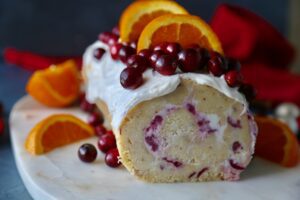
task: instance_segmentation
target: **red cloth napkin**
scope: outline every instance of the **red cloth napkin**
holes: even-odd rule
[[[25,69],[31,70],[35,70],[44,69],[48,67],[52,64],[57,64],[65,61],[69,59],[74,59],[76,62],[78,67],[81,67],[82,58],[80,56],[74,57],[66,57],[60,56],[56,57],[52,56],[45,56],[25,51],[20,51],[14,48],[5,48],[4,51],[3,56],[4,54],[4,60],[8,63],[12,64],[17,65]]]
[[[294,49],[288,41],[271,25],[263,19],[250,11],[240,7],[223,4],[217,8],[212,20],[211,25],[221,41],[224,51],[227,56],[236,58],[242,62],[242,72],[246,82],[253,84],[258,91],[257,100],[267,100],[275,103],[286,102],[294,102],[300,106],[300,76],[293,74],[288,71],[289,66],[293,60],[295,53]]]

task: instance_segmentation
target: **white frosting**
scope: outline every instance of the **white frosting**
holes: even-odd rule
[[[110,55],[108,46],[101,42],[98,41],[88,47],[83,56],[83,65],[87,77],[86,84],[86,89],[87,99],[91,102],[95,103],[99,99],[103,100],[106,104],[112,117],[111,127],[117,131],[124,117],[129,110],[139,103],[148,100],[171,93],[176,89],[182,79],[191,79],[199,84],[211,86],[230,98],[231,98],[243,104],[246,111],[247,103],[243,95],[238,92],[236,88],[230,88],[225,81],[223,76],[221,77],[217,77],[207,74],[186,73],[169,76],[163,76],[149,68],[143,75],[145,81],[143,85],[134,90],[131,90],[123,88],[120,83],[120,72],[126,67],[122,62],[113,60]],[[106,50],[106,51],[101,60],[98,60],[93,57],[93,51],[100,47]]]

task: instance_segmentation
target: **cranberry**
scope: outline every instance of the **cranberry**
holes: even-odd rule
[[[110,53],[113,60],[118,60],[119,56],[119,52],[123,45],[120,43],[116,43],[110,47]]]
[[[99,137],[105,134],[107,134],[107,132],[106,128],[102,125],[101,124],[96,126],[95,125],[95,129],[94,127],[96,135],[100,136]]]
[[[138,54],[140,56],[146,58],[149,62],[150,60],[150,58],[152,54],[152,51],[149,49],[145,49],[141,50]]]
[[[159,51],[155,51],[151,53],[153,54],[150,56],[150,63],[153,68],[155,68],[156,61],[157,61],[160,56],[164,55],[164,52],[160,50]]]
[[[224,59],[222,55],[217,52],[212,52],[211,55],[210,60],[208,62],[208,68],[211,73],[215,76],[219,76],[218,77],[225,73],[226,69],[226,64]]]
[[[166,45],[165,49],[165,53],[174,57],[176,57],[179,52],[180,52],[182,48],[181,48],[180,44],[176,43],[170,43]]]
[[[92,126],[96,126],[102,124],[103,124],[104,120],[102,115],[98,112],[94,112],[90,114],[88,118],[88,124],[90,124]]]
[[[121,163],[120,164],[119,157],[119,153],[117,148],[115,148],[110,150],[106,153],[105,157],[105,161],[108,166],[114,168],[118,167]]]
[[[108,132],[107,130],[107,134],[111,134],[114,135],[113,131],[109,130]]]
[[[120,35],[120,31],[118,26],[115,26],[114,28],[113,26],[112,33],[118,36]]]
[[[101,151],[105,153],[109,150],[113,148],[116,148],[116,143],[115,136],[111,134],[105,134],[101,136],[100,137],[98,141],[98,147]]]
[[[137,43],[135,42],[131,42],[130,41],[129,46],[135,49],[137,48]]]
[[[93,53],[94,57],[98,60],[100,60],[105,52],[106,51],[102,48],[98,48],[96,49],[95,49]]]
[[[178,57],[178,59],[181,64],[180,69],[184,72],[191,72],[196,71],[199,67],[200,62],[201,58],[199,53],[194,49],[190,48],[186,49],[185,49],[179,52]]]
[[[244,97],[248,100],[247,101],[251,102],[254,98],[255,100],[256,93],[257,93],[255,89],[252,85],[248,84],[242,84],[239,88],[239,92],[240,92],[246,96]]]
[[[242,148],[243,150],[243,148],[240,142],[236,141],[232,144],[232,150],[234,153],[238,153]]]
[[[230,70],[235,70],[239,71],[241,67],[241,65],[239,61],[235,59],[231,58],[227,58],[226,61],[227,59],[227,69]]]
[[[97,155],[97,151],[94,145],[86,143],[81,146],[80,147],[78,151],[78,155],[81,161],[89,163],[94,161],[96,159]]]
[[[115,34],[110,32],[104,32],[99,35],[99,40],[106,44],[110,46],[118,42],[119,37]]]
[[[121,72],[120,77],[120,82],[123,87],[127,89],[135,89],[142,85],[143,81],[143,76],[140,70],[136,68],[131,67],[127,67]]]
[[[119,51],[119,59],[124,63],[126,63],[128,58],[132,55],[135,54],[136,50],[133,48],[129,46],[122,46]]]
[[[0,117],[0,134],[1,136],[4,132],[5,127],[3,118]]]
[[[179,65],[178,61],[173,57],[169,55],[161,55],[157,60],[155,64],[155,70],[161,74],[164,75],[169,76],[167,75],[172,75],[174,74],[176,70]]]
[[[85,98],[81,101],[80,106],[80,108],[84,111],[90,113],[94,111],[96,107],[96,105],[94,104],[89,103]]]
[[[137,55],[132,55],[132,56],[128,58],[127,62],[127,66],[130,67],[136,68],[140,70],[142,73],[150,66],[149,61],[145,58],[141,56]]]
[[[161,51],[166,52],[166,47],[170,44],[167,42],[162,42],[164,43],[159,43],[161,44],[156,45],[153,47],[153,51]]]
[[[225,77],[225,80],[230,87],[234,87],[239,86],[242,82],[242,78],[241,74],[237,71],[236,70],[232,70],[226,73],[224,79]]]

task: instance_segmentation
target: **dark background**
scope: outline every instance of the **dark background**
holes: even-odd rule
[[[49,55],[78,55],[82,54],[86,46],[96,40],[98,34],[103,31],[109,30],[118,23],[119,17],[122,11],[132,0],[84,0],[14,0],[0,0],[0,49],[10,45],[21,49]],[[178,0],[178,2],[186,8],[190,13],[200,16],[209,21],[216,7],[221,3],[226,2],[243,6],[248,8],[266,19],[276,27],[283,34],[287,34],[287,26],[288,0],[229,0],[225,1],[219,0]]]

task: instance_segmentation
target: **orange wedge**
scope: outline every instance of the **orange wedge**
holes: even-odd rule
[[[120,28],[120,37],[123,42],[137,41],[142,31],[147,24],[155,18],[165,14],[172,14],[170,13],[179,14],[187,14],[188,12],[181,6],[177,3],[173,1],[159,0],[153,1],[136,1],[129,5],[123,12],[121,16],[119,24]]]
[[[30,132],[26,140],[25,145],[26,150],[30,153],[34,155],[39,155],[50,151],[58,147],[60,147],[94,135],[94,130],[91,126],[74,116],[66,114],[59,114],[57,115],[53,115],[43,120],[36,125]]]
[[[202,47],[219,52],[219,53],[223,53],[220,42],[218,38],[208,24],[199,17],[190,15],[180,15],[171,14],[158,17],[153,20],[146,26],[142,32],[138,41],[138,51],[151,48],[154,46],[164,42],[176,42],[180,44],[185,48],[193,44],[197,44]]]
[[[292,167],[297,165],[299,161],[299,147],[297,139],[295,135],[287,125],[282,122],[272,118],[266,117],[255,117],[256,123],[257,121],[259,131],[256,144],[255,153],[258,156],[286,167]]]
[[[52,107],[62,107],[70,105],[78,97],[80,86],[79,71],[77,68],[76,64],[73,60],[69,60],[59,65],[53,65],[48,68],[44,70],[36,71],[31,77],[27,84],[26,89],[29,94],[35,99],[41,103],[47,106]]]

